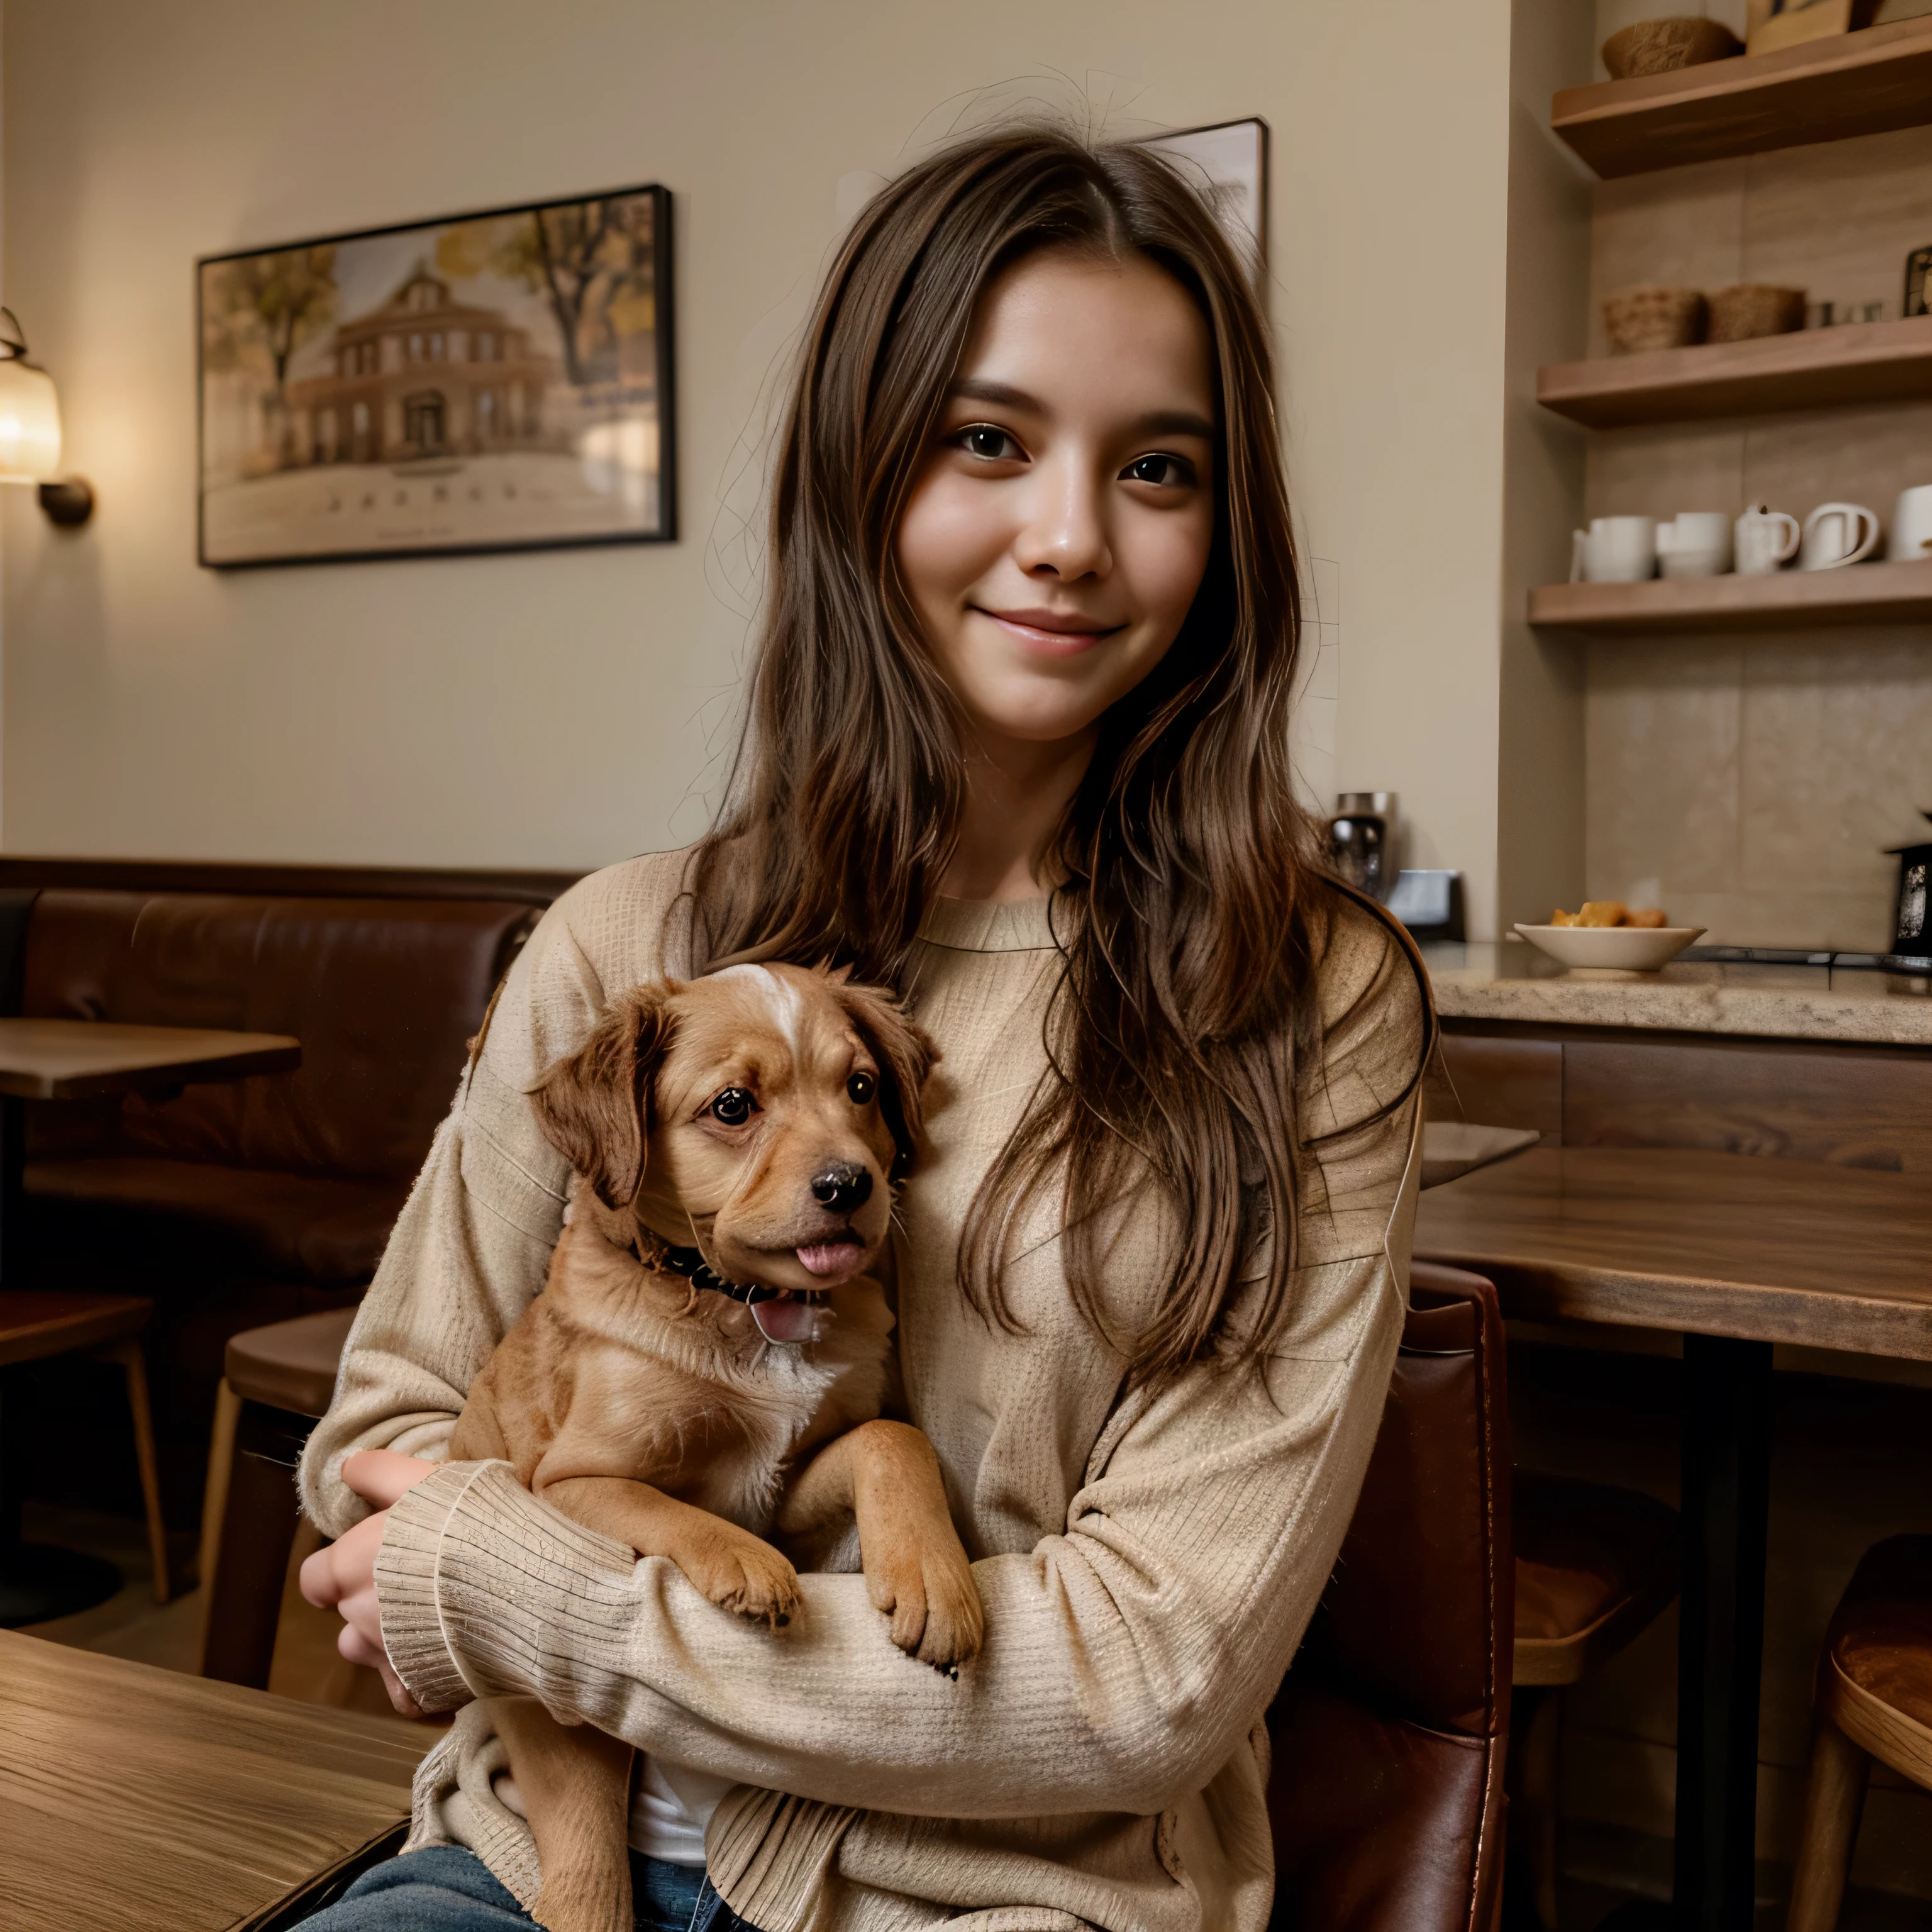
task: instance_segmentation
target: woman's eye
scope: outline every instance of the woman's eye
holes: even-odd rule
[[[752,1094],[741,1088],[732,1087],[722,1090],[710,1105],[709,1112],[722,1124],[734,1128],[746,1124],[757,1107]]]
[[[873,1076],[860,1071],[850,1076],[847,1083],[847,1090],[849,1100],[856,1106],[863,1106],[869,1104],[874,1097],[876,1089]]]
[[[1127,479],[1158,485],[1187,487],[1192,485],[1196,478],[1192,466],[1178,457],[1156,452],[1142,457],[1130,464],[1122,475]]]
[[[960,447],[977,458],[991,461],[1011,460],[1020,454],[1018,445],[1008,433],[994,426],[974,425],[960,434],[958,440]]]

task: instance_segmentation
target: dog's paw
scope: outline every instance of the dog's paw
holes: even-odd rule
[[[711,1603],[754,1621],[764,1622],[774,1628],[784,1626],[801,1607],[798,1577],[794,1566],[773,1547],[748,1533],[741,1532],[728,1539],[722,1539],[686,1570],[692,1581]]]
[[[890,1634],[895,1645],[907,1654],[956,1677],[958,1666],[977,1654],[983,1639],[983,1610],[964,1550],[955,1542],[951,1549],[908,1547],[864,1557],[869,1600],[890,1618]]]

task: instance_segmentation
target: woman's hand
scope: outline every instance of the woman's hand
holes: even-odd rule
[[[438,1465],[429,1461],[386,1450],[369,1450],[351,1454],[343,1463],[343,1479],[354,1492],[374,1505],[375,1513],[354,1526],[342,1538],[311,1555],[302,1566],[299,1586],[306,1600],[319,1608],[335,1608],[345,1619],[338,1648],[345,1660],[378,1670],[395,1709],[409,1717],[423,1714],[390,1664],[383,1643],[375,1583],[376,1561],[386,1527],[388,1509]]]

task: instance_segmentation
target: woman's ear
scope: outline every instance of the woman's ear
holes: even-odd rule
[[[639,986],[619,996],[575,1053],[554,1064],[530,1097],[545,1134],[575,1171],[590,1181],[599,1202],[614,1210],[629,1206],[641,1187],[646,1160],[654,1078],[670,1042],[671,1023],[665,1006],[674,988],[662,984]]]
[[[896,1154],[890,1178],[897,1182],[908,1172],[922,1130],[922,1093],[940,1052],[930,1036],[908,1016],[898,1000],[882,989],[845,983],[837,986],[837,994],[854,1025],[881,1066],[880,1107],[895,1142]]]

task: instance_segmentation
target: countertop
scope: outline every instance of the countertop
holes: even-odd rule
[[[1610,1027],[1754,1037],[1932,1047],[1932,980],[1874,970],[1803,966],[1704,962],[1676,963],[1655,974],[1562,968],[1526,943],[1482,944],[1432,944],[1423,947],[1441,1014],[1448,1018],[1528,1024]]]

